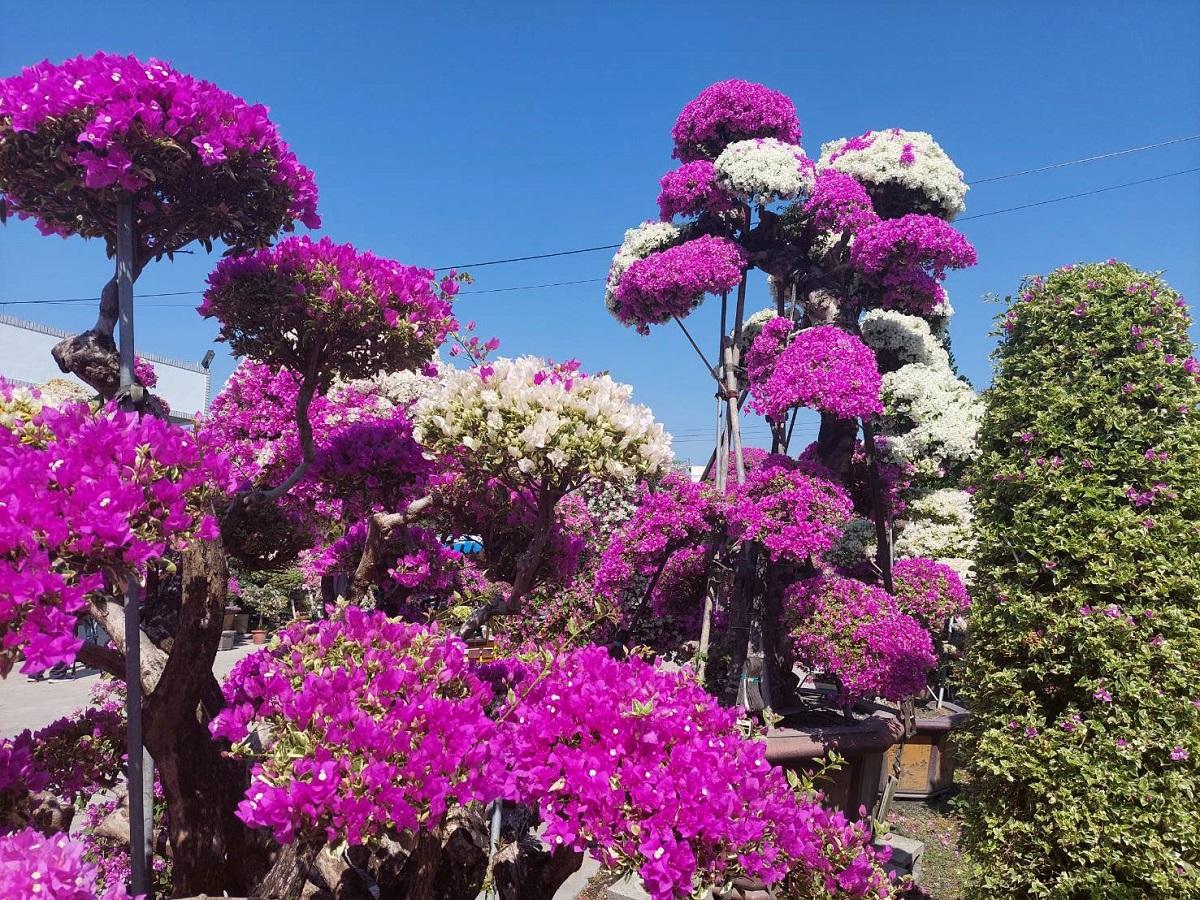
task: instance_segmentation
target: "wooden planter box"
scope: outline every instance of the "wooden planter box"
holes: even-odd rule
[[[952,740],[953,732],[961,728],[971,716],[965,708],[947,702],[942,705],[947,715],[931,716],[928,711],[917,710],[916,734],[905,742],[901,759],[901,773],[895,796],[902,799],[930,799],[946,792],[952,787],[956,763],[953,753]],[[891,772],[897,748],[888,749],[882,770],[884,778]]]
[[[873,808],[885,779],[883,763],[889,749],[898,742],[903,732],[902,724],[891,712],[877,707],[867,714],[851,719],[830,711],[800,710],[785,714],[783,721],[766,734],[767,760],[773,764],[799,772],[812,773],[833,750],[846,760],[842,768],[817,785],[826,793],[826,802],[856,818],[860,807]]]

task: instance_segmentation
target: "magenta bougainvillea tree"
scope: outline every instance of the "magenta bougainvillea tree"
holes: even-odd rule
[[[766,87],[735,80],[712,85],[684,107],[673,129],[674,156],[684,164],[661,178],[660,220],[629,231],[613,262],[606,285],[606,304],[617,319],[644,332],[661,323],[698,316],[706,295],[719,295],[726,332],[713,363],[728,412],[711,466],[720,476],[715,504],[727,525],[718,538],[662,545],[636,560],[641,575],[670,572],[687,551],[692,608],[704,607],[702,634],[725,632],[700,641],[700,655],[726,653],[732,663],[724,668],[735,683],[769,683],[762,696],[747,698],[752,707],[787,702],[791,664],[840,679],[842,698],[903,697],[922,692],[933,660],[926,626],[937,630],[966,605],[965,587],[930,560],[912,560],[892,572],[891,520],[904,509],[913,473],[923,470],[911,449],[932,443],[896,425],[908,421],[909,407],[895,409],[901,380],[888,393],[889,374],[914,359],[903,358],[914,341],[880,320],[867,331],[863,315],[941,318],[948,308],[943,282],[949,270],[975,264],[975,250],[949,222],[962,211],[967,185],[942,148],[926,133],[889,129],[829,143],[815,159],[804,154],[795,107],[787,97]],[[767,419],[772,443],[768,466],[741,446],[736,425],[744,406]],[[822,417],[815,445],[799,453],[788,445],[798,410],[811,409]],[[751,316],[745,308],[748,277],[755,268],[769,276],[774,305]],[[690,248],[722,246],[739,277],[713,278],[712,259]],[[640,501],[650,518],[671,512],[652,491]],[[670,535],[694,510],[679,510],[677,521],[656,522],[655,534]],[[931,336],[927,363],[945,364],[946,349]],[[627,534],[619,530],[613,548],[621,548]]]

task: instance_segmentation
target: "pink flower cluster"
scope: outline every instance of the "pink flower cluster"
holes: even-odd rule
[[[970,598],[965,585],[956,571],[945,564],[926,558],[897,559],[892,568],[894,592],[899,610],[920,620],[932,630],[941,630],[950,618],[966,611],[970,606]]]
[[[615,314],[623,322],[636,325],[640,333],[647,334],[649,325],[668,322],[673,316],[685,317],[701,302],[706,293],[720,293],[730,290],[740,282],[747,260],[743,249],[734,241],[710,235],[705,235],[634,261],[622,275],[615,291]]]
[[[746,354],[746,365],[752,409],[772,419],[780,419],[790,409],[797,406],[808,406],[846,418],[865,417],[884,411],[880,399],[882,382],[874,352],[857,337],[831,324],[808,328],[791,335],[793,323],[785,317],[776,317],[765,324]]]
[[[708,546],[722,529],[722,513],[710,486],[694,483],[678,474],[667,475],[654,491],[644,487],[634,513],[613,535],[602,555],[595,576],[595,590],[615,602],[640,579],[655,583],[649,599],[652,607],[659,615],[697,600],[695,590],[680,592],[681,583],[691,581],[698,565],[700,569]]]
[[[686,163],[666,174],[660,180],[660,192],[657,200],[662,221],[669,221],[675,216],[698,216],[704,214],[720,214],[734,210],[738,204],[718,183],[712,162],[702,159]]]
[[[486,755],[493,727],[485,712],[493,691],[469,672],[466,645],[433,630],[392,620],[348,606],[339,618],[310,624],[296,623],[278,634],[275,646],[239,661],[223,687],[228,706],[210,723],[213,735],[235,743],[239,752],[250,752],[242,743],[254,728],[269,726],[270,736],[263,758],[252,768],[252,780],[237,814],[248,826],[270,828],[278,840],[287,844],[300,835],[316,835],[360,845],[386,830],[435,829],[451,802],[487,801],[496,777]],[[312,748],[300,756],[291,749],[297,745]]]
[[[721,883],[727,878],[746,874],[774,884],[792,872],[824,881],[831,891],[863,897],[888,885],[866,828],[822,807],[816,799],[796,797],[782,772],[766,763],[764,743],[746,740],[738,731],[736,710],[722,708],[686,671],[669,672],[639,658],[614,661],[603,648],[591,647],[556,656],[542,676],[522,679],[515,705],[506,711],[495,752],[508,763],[501,790],[506,799],[536,803],[546,828],[541,838],[549,844],[592,852],[606,865],[636,871],[653,900],[691,896],[699,884]]]
[[[224,258],[210,275],[199,313],[220,319],[222,340],[227,340],[237,354],[300,374],[315,368],[325,387],[336,374],[346,379],[367,378],[379,372],[420,367],[428,362],[436,349],[457,326],[449,303],[459,285],[452,273],[437,283],[433,271],[405,265],[324,238],[316,243],[306,237],[294,237],[250,254]]]
[[[109,407],[94,415],[85,402],[43,407],[29,416],[16,409],[0,420],[0,509],[0,642],[0,673],[7,673],[22,650],[26,659],[21,671],[33,674],[59,663],[72,663],[81,641],[74,636],[75,617],[86,609],[87,595],[110,584],[115,575],[140,570],[214,524],[196,509],[197,491],[209,483],[227,484],[226,468],[187,431],[153,417],[140,418]],[[0,381],[0,410],[13,395]]]
[[[900,218],[884,220],[860,232],[851,248],[850,261],[864,282],[866,302],[886,308],[893,308],[919,315],[927,315],[944,299],[945,293],[940,284],[947,269],[973,266],[976,262],[976,252],[968,240],[940,217],[924,214],[909,214]]]
[[[113,884],[98,891],[97,877],[99,873],[97,865],[84,859],[85,845],[62,832],[46,836],[31,827],[24,830],[0,836],[0,896],[8,898],[42,898],[46,900],[127,900],[128,896],[122,884]]]
[[[788,144],[799,144],[801,131],[794,104],[786,95],[759,84],[736,79],[711,84],[686,105],[680,113],[671,132],[675,143],[674,157],[685,162],[704,159],[713,160],[729,143],[756,138],[774,138]]]
[[[36,732],[24,731],[11,741],[0,739],[0,759],[8,759],[9,774],[0,773],[0,791],[6,790],[3,785],[7,779],[12,786],[18,784],[18,776],[25,781],[25,790],[47,790],[70,804],[85,801],[98,791],[114,785],[123,771],[124,759],[125,718],[123,710],[88,708],[58,719]]]
[[[813,227],[819,231],[838,232],[857,232],[879,222],[879,216],[875,213],[872,201],[864,188],[854,177],[833,169],[818,170],[812,193],[803,208]]]
[[[425,457],[422,447],[413,439],[411,422],[403,409],[398,407],[375,418],[367,418],[341,424],[322,437],[313,466],[315,477],[326,483],[334,493],[343,498],[358,496],[360,509],[397,510],[425,489],[435,468],[434,462]]]
[[[783,456],[768,456],[761,465],[747,474],[745,482],[731,489],[726,513],[730,535],[736,540],[752,540],[760,542],[773,560],[787,559],[803,564],[811,557],[819,558],[839,541],[842,531],[852,512],[852,502],[842,487],[811,473],[803,466]]]
[[[811,671],[836,676],[845,699],[882,697],[893,701],[923,692],[929,671],[937,665],[930,633],[915,619],[899,612],[895,599],[882,589],[850,578],[828,575],[804,579],[792,585],[785,594],[785,617],[795,658]]]
[[[157,386],[158,378],[156,371],[153,365],[139,356],[135,356],[134,365],[134,375],[137,381],[146,388],[153,388]]]
[[[174,182],[190,179],[227,202],[238,182],[266,181],[282,193],[286,218],[267,229],[271,234],[299,219],[314,229],[321,224],[316,212],[317,192],[312,172],[300,164],[269,119],[267,107],[249,104],[209,83],[181,73],[159,60],[99,53],[91,57],[77,57],[56,65],[46,61],[0,81],[0,144],[34,134],[51,142],[55,177],[72,192],[78,184],[91,191],[114,189],[146,192],[141,212],[165,208],[184,197],[173,197]],[[80,226],[69,218],[39,207],[37,196],[26,196],[19,174],[10,175],[3,187],[18,216],[38,216],[38,226],[44,233],[75,234]]]

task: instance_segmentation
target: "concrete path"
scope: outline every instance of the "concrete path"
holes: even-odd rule
[[[14,668],[6,679],[0,679],[0,737],[13,737],[25,729],[37,730],[87,704],[89,691],[100,677],[96,670],[80,667],[75,674],[52,680],[32,681]],[[236,662],[253,650],[255,645],[247,641],[230,650],[217,653],[213,669],[218,679],[223,679]]]

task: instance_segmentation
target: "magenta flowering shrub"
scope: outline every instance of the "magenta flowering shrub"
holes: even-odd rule
[[[790,635],[791,649],[797,661],[811,671],[836,676],[844,699],[880,697],[895,701],[923,692],[927,676],[937,663],[929,632],[911,616],[900,613],[895,599],[881,588],[842,576],[826,575],[807,578],[793,584],[785,593],[785,622]]]
[[[794,104],[786,95],[759,84],[736,79],[711,84],[683,108],[672,130],[675,147],[674,156],[681,161],[712,160],[730,143],[755,138],[773,138],[788,144],[799,144],[801,131]]]
[[[662,221],[669,221],[676,216],[697,216],[705,214],[724,214],[737,208],[737,202],[717,182],[716,173],[712,162],[703,159],[685,163],[664,175],[660,180],[660,192],[657,200]]]
[[[282,141],[264,106],[249,104],[209,83],[181,73],[161,61],[99,53],[54,64],[44,61],[0,82],[0,191],[18,216],[35,218],[42,233],[114,238],[115,203],[122,192],[134,192],[141,240],[158,256],[196,240],[211,242],[218,239],[239,249],[266,245],[280,230],[291,231],[295,220],[318,228],[317,191],[312,175]]]
[[[274,368],[285,367],[327,388],[334,375],[347,379],[367,378],[380,372],[416,368],[428,362],[438,347],[457,326],[449,305],[459,286],[452,274],[436,282],[433,271],[403,265],[325,238],[315,243],[306,237],[294,237],[244,256],[227,257],[211,272],[199,313],[219,319],[221,338],[229,342],[235,354],[249,356]]]
[[[842,232],[857,232],[879,222],[879,217],[875,212],[871,199],[864,187],[853,176],[831,169],[817,170],[814,187],[803,208],[813,227],[819,231]]]
[[[11,749],[20,759],[22,746],[29,748],[36,765],[45,778],[35,778],[33,783],[43,785],[29,789],[46,789],[72,805],[91,796],[99,790],[113,786],[122,775],[125,756],[125,719],[123,710],[86,708],[56,720],[37,732],[24,731],[11,741]]]
[[[966,611],[970,606],[970,598],[965,585],[956,571],[947,565],[930,559],[916,557],[897,560],[893,566],[894,593],[898,607],[901,611],[922,621],[932,630],[942,630],[949,619]]]
[[[0,468],[6,475],[0,486],[0,586],[0,672],[6,674],[21,651],[26,657],[21,671],[34,674],[56,664],[73,662],[81,641],[74,636],[75,618],[86,610],[88,594],[113,586],[124,572],[142,571],[197,534],[211,533],[213,519],[203,516],[200,502],[205,486],[227,484],[225,465],[189,432],[154,417],[141,418],[107,407],[96,414],[83,402],[41,407],[35,396],[16,392],[0,381]]]
[[[721,707],[686,671],[669,672],[639,658],[616,662],[603,648],[589,647],[556,656],[543,675],[518,678],[494,750],[507,764],[502,787],[506,799],[536,803],[546,827],[541,837],[546,843],[592,853],[607,867],[637,873],[653,900],[690,897],[699,885],[725,885],[736,876],[749,875],[774,884],[793,872],[799,880],[815,880],[839,896],[887,895],[887,877],[882,873],[867,830],[793,792],[783,772],[767,764],[764,744],[741,736],[735,710]]]
[[[663,478],[654,491],[644,486],[634,514],[614,533],[597,566],[594,584],[597,593],[615,602],[628,590],[650,590],[650,606],[656,613],[676,612],[698,598],[695,590],[696,570],[700,570],[699,592],[703,592],[703,560],[722,529],[723,519],[718,500],[710,486],[694,483],[682,476],[673,473]],[[681,591],[685,583],[689,589]]]
[[[396,407],[386,412],[380,411],[377,418],[365,418],[340,423],[321,438],[313,466],[313,473],[335,496],[357,499],[355,507],[360,510],[378,509],[395,510],[425,492],[436,467],[413,438],[411,421],[403,408]],[[365,398],[372,413],[377,407],[373,398]],[[345,391],[330,402],[347,399]]]
[[[156,371],[153,365],[139,356],[135,356],[134,365],[134,375],[136,380],[146,388],[152,388],[157,386],[158,378]]]
[[[100,889],[98,884],[99,866],[84,859],[86,845],[61,833],[45,835],[32,828],[0,836],[0,896],[7,898],[45,898],[49,900],[129,900],[124,885],[119,882]]]
[[[860,232],[850,250],[850,262],[862,280],[861,293],[865,304],[927,316],[946,298],[941,283],[947,269],[973,266],[977,262],[975,250],[966,238],[938,216],[914,213],[895,219],[884,220]]]
[[[835,326],[825,325],[804,329],[792,335],[793,323],[785,317],[776,317],[765,324],[747,352],[745,361],[751,397],[750,408],[772,419],[781,419],[790,408],[808,406],[846,418],[865,417],[883,412],[881,400],[882,381],[873,351],[858,338]]]
[[[753,540],[762,544],[773,561],[784,559],[802,564],[829,551],[840,539],[842,529],[851,516],[852,506],[850,498],[841,486],[812,474],[799,464],[784,456],[768,456],[759,467],[747,473],[745,483],[731,488],[726,511],[729,533],[735,540]]]
[[[249,826],[270,828],[280,842],[289,843],[302,834],[361,845],[386,832],[436,828],[450,803],[493,799],[495,777],[487,755],[492,726],[484,711],[493,691],[469,672],[465,643],[428,628],[390,620],[380,613],[346,607],[335,620],[293,624],[278,634],[271,648],[247,657],[236,665],[223,687],[227,707],[211,722],[213,736],[231,741],[235,753],[251,757],[249,734],[264,725],[269,729],[264,749],[252,768],[252,780],[237,814]]]
[[[621,322],[636,325],[640,333],[648,334],[648,326],[669,321],[673,317],[685,317],[701,302],[706,293],[720,293],[730,290],[738,284],[747,262],[744,251],[736,242],[708,234],[634,261],[622,274],[616,288],[614,313]]]

